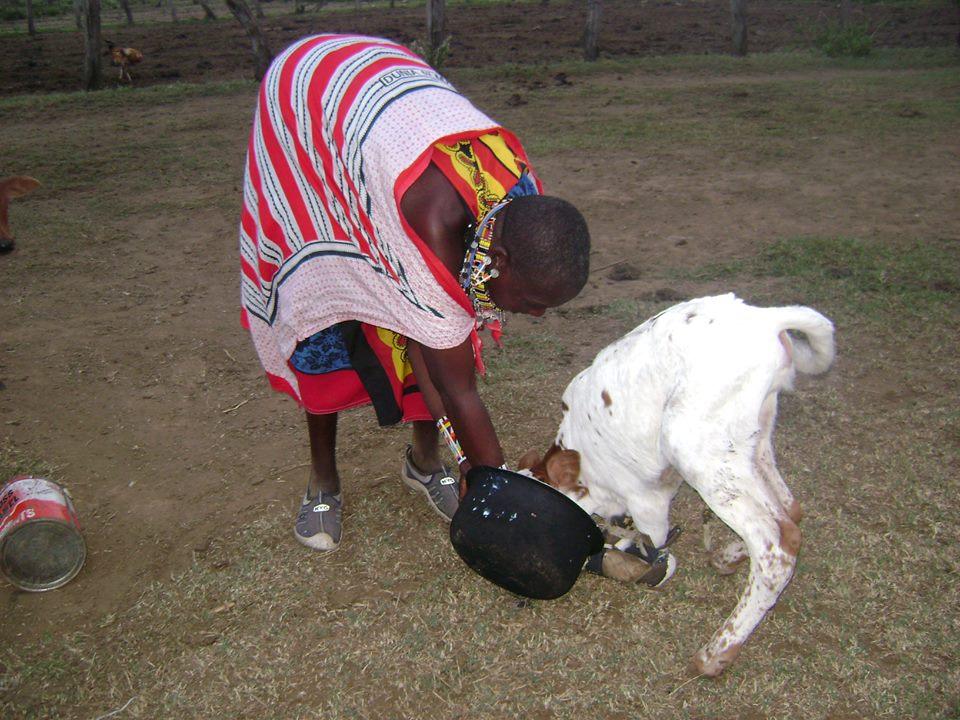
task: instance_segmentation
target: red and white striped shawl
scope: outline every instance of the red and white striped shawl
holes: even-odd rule
[[[387,328],[435,348],[451,348],[466,339],[474,327],[473,310],[456,281],[406,223],[398,210],[401,196],[428,164],[432,144],[496,129],[519,148],[519,141],[472,105],[452,85],[408,49],[380,38],[325,35],[301,39],[277,57],[263,80],[248,149],[240,237],[242,276],[242,322],[250,329],[260,359],[275,385],[294,380],[286,363],[298,341],[338,322],[352,319]]]

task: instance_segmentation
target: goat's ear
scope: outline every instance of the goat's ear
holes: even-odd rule
[[[517,467],[519,470],[530,469],[536,466],[541,460],[540,455],[536,450],[532,449],[524,453],[518,462]]]
[[[11,199],[23,196],[31,192],[40,186],[40,182],[31,177],[25,176],[14,176],[0,180],[0,195],[7,199]]]
[[[558,488],[573,488],[577,486],[580,474],[580,454],[574,450],[560,450],[549,455],[546,460],[546,473],[550,480],[550,484]]]

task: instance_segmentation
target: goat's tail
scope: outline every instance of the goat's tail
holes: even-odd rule
[[[793,335],[793,355],[795,366],[800,372],[808,374],[819,374],[825,372],[832,364],[835,352],[834,345],[834,326],[830,320],[818,312],[810,308],[801,306],[771,308],[777,315],[778,332],[785,330],[803,335]]]

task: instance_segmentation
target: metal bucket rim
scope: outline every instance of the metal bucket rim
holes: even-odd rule
[[[43,592],[59,588],[66,584],[76,577],[84,565],[87,552],[85,540],[82,534],[74,524],[57,518],[37,518],[27,523],[22,524],[8,530],[0,540],[0,572],[6,580],[16,588],[29,592]],[[71,570],[59,578],[48,583],[28,583],[15,578],[9,571],[9,565],[4,561],[5,555],[4,550],[9,539],[27,527],[32,527],[44,524],[52,524],[67,527],[79,541],[79,552],[78,557]]]

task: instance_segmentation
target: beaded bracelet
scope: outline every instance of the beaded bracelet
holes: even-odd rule
[[[447,416],[444,416],[436,421],[437,427],[446,442],[458,465],[463,464],[467,459],[463,452],[460,444],[456,437],[455,433]]]

